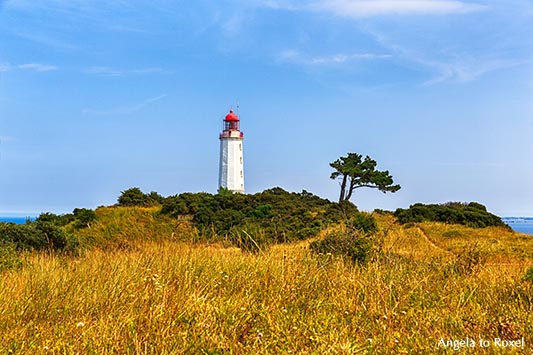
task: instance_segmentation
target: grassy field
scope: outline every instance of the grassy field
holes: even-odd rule
[[[313,256],[308,249],[309,242],[273,246],[266,252],[254,255],[217,244],[198,243],[191,227],[186,222],[155,223],[153,209],[101,209],[100,223],[82,231],[84,243],[98,246],[86,250],[79,258],[45,254],[25,254],[21,268],[2,272],[0,282],[0,354],[457,354],[531,354],[533,350],[533,284],[522,277],[533,263],[533,238],[499,228],[473,229],[434,223],[399,226],[388,216],[379,216],[380,227],[387,232],[383,252],[365,266],[352,265],[330,255]],[[451,343],[465,339],[465,346],[455,351]],[[510,340],[523,340],[524,346],[506,346]],[[480,340],[489,342],[484,348]]]

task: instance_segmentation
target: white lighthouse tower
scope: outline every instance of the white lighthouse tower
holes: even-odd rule
[[[227,189],[233,192],[244,193],[244,181],[243,148],[242,143],[244,135],[240,130],[240,121],[237,115],[231,109],[223,121],[223,131],[220,135],[220,155],[219,178],[219,189]]]

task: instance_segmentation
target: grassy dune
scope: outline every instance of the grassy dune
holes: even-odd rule
[[[216,244],[197,243],[190,225],[169,220],[163,225],[154,223],[154,209],[107,209],[99,211],[102,224],[83,230],[85,241],[97,245],[113,239],[112,247],[89,249],[78,258],[35,254],[24,255],[22,268],[3,272],[0,281],[0,354],[356,354],[531,354],[533,347],[533,285],[521,278],[533,262],[533,239],[498,228],[477,230],[431,223],[413,225],[409,228],[393,224],[392,218],[381,216],[379,222],[382,229],[387,231],[383,253],[365,267],[351,265],[329,255],[311,256],[307,242],[275,246],[263,254],[252,255]],[[467,338],[490,340],[490,347],[463,348],[457,351],[450,347],[439,346],[439,340],[459,340]],[[493,338],[512,340],[524,337],[525,347],[504,348],[494,345]]]

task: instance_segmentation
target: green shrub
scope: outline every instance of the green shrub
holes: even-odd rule
[[[79,229],[87,227],[90,227],[91,223],[96,220],[96,214],[94,210],[83,208],[75,208],[73,211],[73,216],[75,220],[75,227]]]
[[[248,217],[251,217],[259,219],[267,218],[271,216],[272,206],[271,204],[264,204],[257,206],[255,209],[248,213]]]
[[[380,209],[375,209],[373,212],[380,215],[394,215],[394,212],[392,211]]]
[[[224,190],[215,195],[204,193],[186,193],[166,198],[163,203],[161,213],[177,218],[189,215],[200,232],[208,236],[219,237],[227,236],[237,228],[243,229],[248,224],[258,226],[272,241],[283,242],[306,239],[317,235],[322,229],[330,224],[343,220],[357,213],[357,208],[349,202],[333,203],[312,194],[305,190],[300,193],[291,193],[277,187],[254,194],[234,194]]]
[[[312,242],[309,247],[314,254],[328,254],[340,256],[353,263],[364,264],[368,262],[375,252],[381,248],[381,244],[378,240],[376,232],[378,231],[377,223],[372,215],[365,213],[357,213],[346,220],[344,229],[340,231],[332,231],[326,234],[325,238],[321,240]]]
[[[465,203],[453,202],[449,202],[444,204],[432,204],[426,205],[418,203],[410,206],[409,209],[397,209],[394,214],[401,224],[423,222],[440,222],[452,224],[459,224],[474,228],[482,228],[492,226],[496,226],[510,228],[497,216],[486,211],[486,207],[476,202]]]
[[[12,223],[0,223],[0,242],[11,244],[17,249],[41,250],[46,248],[47,244],[46,240],[41,232],[37,230],[34,223],[30,223],[19,225]]]
[[[121,192],[121,194],[118,198],[118,206],[134,206],[147,207],[157,205],[163,203],[164,198],[157,193],[156,192],[152,192],[148,194],[143,193],[140,188],[134,187]]]
[[[22,262],[19,257],[14,245],[9,243],[0,243],[0,272],[5,270],[17,268],[21,266]]]
[[[310,246],[311,251],[315,254],[329,255],[328,254],[340,256],[344,259],[353,263],[366,264],[370,259],[373,247],[372,246],[371,239],[360,232],[352,233],[354,232],[341,231],[343,232],[331,232],[326,235],[324,239],[312,242]]]
[[[44,239],[49,250],[63,250],[67,245],[67,236],[65,232],[61,228],[55,224],[51,222],[46,222],[38,221],[34,223],[37,230]]]
[[[354,215],[349,218],[346,223],[349,229],[354,229],[360,231],[364,233],[373,233],[378,231],[378,226],[376,221],[374,217],[370,214],[361,212]]]
[[[58,216],[51,213],[42,213],[35,221],[24,224],[4,223],[0,223],[0,245],[8,244],[13,246],[17,250],[41,250],[71,252],[75,252],[79,245],[79,240],[74,236],[64,231],[63,224],[65,220],[62,216]]]

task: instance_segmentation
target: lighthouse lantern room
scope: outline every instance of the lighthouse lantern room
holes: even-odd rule
[[[220,154],[219,177],[219,189],[227,189],[233,192],[244,193],[244,180],[243,157],[243,148],[242,143],[244,135],[240,130],[240,121],[238,116],[231,109],[223,121],[223,130],[219,137],[220,141]]]

